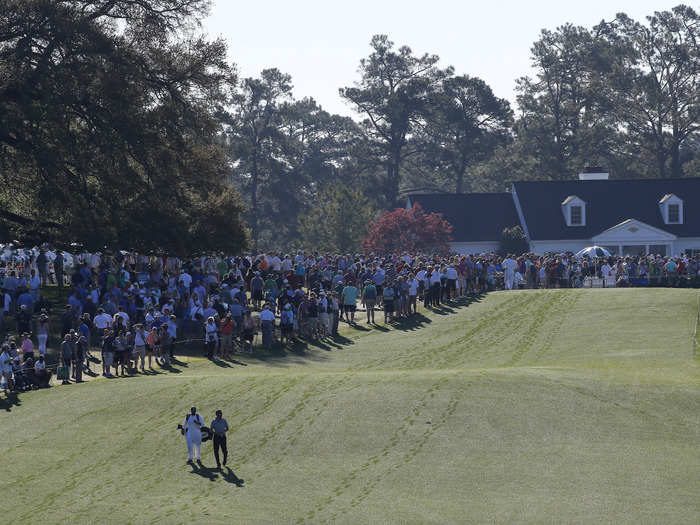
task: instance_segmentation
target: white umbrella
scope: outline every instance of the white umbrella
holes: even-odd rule
[[[600,246],[594,245],[583,249],[576,253],[575,256],[581,258],[587,256],[592,259],[596,257],[608,257],[612,255],[608,250]]]

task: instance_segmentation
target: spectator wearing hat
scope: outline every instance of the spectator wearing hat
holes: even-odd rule
[[[140,359],[141,365],[140,367],[142,372],[145,372],[145,365],[146,349],[148,334],[145,332],[143,324],[133,325],[135,330],[134,337],[134,369],[138,368],[138,362]]]
[[[50,374],[47,369],[44,355],[40,354],[37,360],[34,364],[34,373],[40,388],[45,388],[49,386],[50,378]]]
[[[47,344],[50,328],[50,320],[44,309],[37,320],[37,326],[36,333],[37,337],[39,354],[46,356],[47,350]]]
[[[291,304],[289,302],[284,305],[280,314],[280,320],[281,342],[283,344],[287,344],[292,336],[294,331],[294,311]]]
[[[218,341],[218,327],[213,316],[209,316],[206,321],[204,327],[206,347],[206,354],[208,358],[213,358],[215,353]]]
[[[271,348],[274,338],[274,329],[275,315],[273,312],[269,303],[265,303],[264,307],[260,314],[259,318],[261,323],[261,327],[263,344],[267,349]]]
[[[61,334],[63,338],[73,327],[74,318],[73,314],[71,310],[71,304],[66,304],[64,312],[61,316]]]
[[[31,313],[25,304],[19,306],[20,307],[16,317],[17,327],[17,331],[20,333],[31,332]]]

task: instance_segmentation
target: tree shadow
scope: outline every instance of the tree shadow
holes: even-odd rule
[[[3,411],[11,412],[12,408],[20,406],[21,402],[17,393],[18,392],[7,392],[4,399],[0,399],[0,410],[5,410]]]

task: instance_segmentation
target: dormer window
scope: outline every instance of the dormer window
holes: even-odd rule
[[[659,202],[660,211],[665,224],[683,224],[683,202],[680,198],[673,194],[666,194]]]
[[[581,199],[575,195],[571,195],[564,200],[561,205],[563,215],[567,225],[571,227],[581,226],[585,226],[586,222],[586,203]]]
[[[680,204],[668,204],[668,222],[673,224],[680,223]]]
[[[569,207],[570,215],[570,219],[571,225],[582,225],[582,207],[577,205],[573,205]]]

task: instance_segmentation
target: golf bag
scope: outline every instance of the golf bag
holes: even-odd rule
[[[213,432],[210,428],[206,426],[203,426],[199,428],[202,435],[202,442],[204,442],[212,439],[213,437]],[[181,434],[184,435],[185,433],[183,426],[181,424],[177,424],[177,429],[180,430]]]

